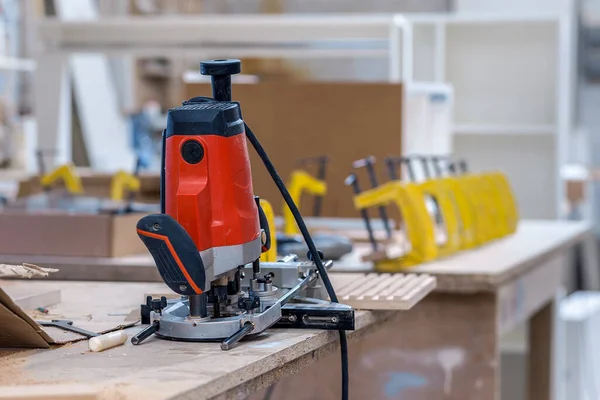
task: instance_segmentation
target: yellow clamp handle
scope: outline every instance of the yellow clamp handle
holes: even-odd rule
[[[423,200],[423,193],[419,187],[412,183],[405,184],[399,181],[392,181],[354,196],[354,205],[358,210],[394,204],[401,212],[408,241],[410,245],[410,251],[399,258],[375,262],[375,269],[381,272],[396,272],[417,264],[435,259],[438,253],[438,248],[435,241],[434,227]]]
[[[57,181],[62,180],[66,189],[69,193],[74,195],[83,194],[84,192],[83,186],[74,166],[70,164],[66,164],[58,167],[49,173],[41,177],[40,181],[43,188],[48,189]]]
[[[121,170],[114,174],[111,181],[110,198],[114,201],[121,201],[124,199],[126,191],[129,192],[139,192],[141,185],[139,178],[127,172]]]
[[[327,191],[327,183],[314,177],[302,170],[296,170],[291,173],[291,177],[287,187],[292,198],[297,207],[300,209],[300,203],[303,192],[316,196],[324,196]],[[289,207],[284,203],[283,209],[284,225],[284,233],[287,235],[294,235],[300,233]]]
[[[443,243],[439,245],[438,256],[443,257],[447,256],[461,249],[461,228],[458,213],[458,208],[455,203],[455,198],[449,187],[445,181],[434,178],[417,184],[422,192],[424,202],[427,196],[431,197],[436,203],[442,218],[445,229],[445,239]]]

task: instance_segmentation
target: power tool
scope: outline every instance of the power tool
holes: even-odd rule
[[[150,326],[132,338],[132,344],[138,344],[153,334],[166,339],[189,341],[221,341],[221,348],[226,351],[247,335],[256,335],[273,326],[343,330],[354,330],[354,312],[351,307],[339,304],[327,275],[327,269],[333,262],[322,260],[293,201],[261,145],[242,118],[240,104],[231,100],[231,75],[241,72],[240,60],[211,60],[200,63],[201,74],[211,75],[213,98],[196,97],[169,111],[163,139],[161,186],[161,213],[145,216],[137,223],[137,232],[151,254],[164,282],[182,298],[173,300],[148,298],[142,309],[142,317]],[[254,195],[250,162],[247,147],[247,139],[253,144],[291,210],[310,250],[310,261],[299,262],[296,255],[289,255],[276,262],[260,262],[260,256],[270,248],[271,230],[259,198]]]

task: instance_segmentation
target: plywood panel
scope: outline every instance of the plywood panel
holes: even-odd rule
[[[330,276],[340,302],[351,306],[357,309],[370,310],[408,310],[432,291],[436,285],[436,278],[426,274],[383,274],[369,273],[363,274],[359,273],[355,274],[335,273]]]

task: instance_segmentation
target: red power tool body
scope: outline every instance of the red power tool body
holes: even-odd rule
[[[198,295],[210,290],[213,281],[229,277],[217,286],[223,286],[232,279],[239,267],[255,262],[271,244],[264,232],[269,230],[264,215],[253,192],[251,170],[246,140],[246,136],[239,103],[231,101],[231,74],[240,73],[240,60],[213,60],[201,63],[201,73],[212,76],[213,98],[197,97],[187,101],[180,106],[169,110],[167,118],[167,126],[163,134],[163,144],[161,182],[161,202],[162,214],[154,214],[143,218],[138,222],[137,231],[152,255],[163,279],[172,290],[183,295]]]
[[[260,230],[257,207],[254,198],[250,165],[243,122],[240,117],[239,106],[232,102],[222,102],[218,103],[204,102],[196,103],[192,100],[177,108],[170,110],[166,132],[165,165],[165,211],[181,224],[191,237],[200,252],[215,247],[239,245],[253,241],[260,236]],[[193,118],[194,123],[187,122]]]

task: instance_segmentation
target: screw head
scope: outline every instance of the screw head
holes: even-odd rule
[[[159,230],[160,226],[160,224],[159,223],[155,223],[153,224],[153,228],[155,231]]]
[[[262,229],[261,234],[261,241],[262,245],[265,245],[267,242],[267,235],[264,229],[263,231]]]
[[[297,317],[294,315],[290,315],[289,314],[288,319],[291,322],[295,322],[297,321]]]
[[[181,291],[185,291],[187,290],[187,286],[182,284],[182,285],[179,286],[179,288]]]
[[[334,317],[331,318],[332,323],[337,323],[339,322],[339,318],[334,316]]]

